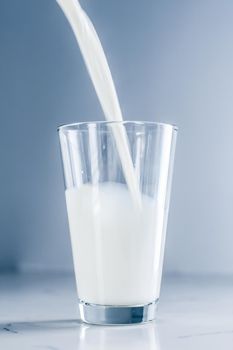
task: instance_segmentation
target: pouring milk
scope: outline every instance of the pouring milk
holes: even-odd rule
[[[126,132],[123,125],[114,124],[112,130],[127,185],[114,183],[92,184],[82,184],[77,188],[70,188],[66,190],[66,198],[74,261],[79,297],[83,301],[95,304],[112,305],[146,304],[158,298],[160,284],[159,255],[155,256],[153,247],[160,246],[160,235],[155,234],[157,222],[156,213],[156,200],[141,194],[130,154]],[[123,121],[121,110],[109,67],[101,44],[93,25],[77,0],[56,0],[64,12],[74,32],[88,71],[107,121]],[[98,210],[94,208],[93,195],[98,184]]]

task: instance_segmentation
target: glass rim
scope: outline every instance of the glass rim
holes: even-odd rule
[[[73,127],[86,126],[91,126],[95,127],[98,125],[113,125],[115,124],[128,125],[132,124],[141,126],[143,125],[156,127],[157,126],[167,128],[167,127],[172,128],[173,131],[177,133],[178,129],[177,125],[169,123],[158,122],[148,121],[138,121],[134,120],[132,121],[128,120],[124,120],[122,121],[87,121],[70,123],[66,124],[62,124],[57,127],[57,131],[59,132],[63,130],[70,129],[70,131]],[[80,132],[85,131],[80,129],[75,129]]]

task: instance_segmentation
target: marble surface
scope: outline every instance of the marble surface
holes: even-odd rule
[[[114,350],[118,349],[137,350],[181,350],[222,349],[227,350],[233,348],[233,278],[190,278],[172,277],[164,279],[158,313],[156,321],[145,325],[118,327],[91,326],[80,323],[77,309],[74,279],[72,275],[51,275],[27,274],[25,275],[0,275],[0,350],[26,350],[30,349],[45,350]]]

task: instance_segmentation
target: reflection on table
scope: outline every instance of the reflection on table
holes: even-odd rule
[[[144,350],[160,350],[158,335],[158,331],[155,323],[149,323],[147,324],[136,325],[130,326],[98,326],[86,325],[82,324],[80,327],[80,332],[79,336],[77,349],[82,350],[114,350],[118,349],[125,350],[138,350],[136,349]]]

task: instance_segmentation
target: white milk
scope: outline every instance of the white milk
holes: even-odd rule
[[[155,201],[146,196],[142,196],[142,206],[140,211],[135,207],[130,193],[125,185],[114,183],[104,183],[97,186],[87,184],[80,187],[66,190],[66,198],[74,261],[79,299],[86,302],[105,305],[128,305],[145,304],[157,299],[159,295],[161,267],[160,260],[162,228],[157,223],[158,206]]]
[[[92,23],[87,15],[83,10],[77,0],[57,0],[58,5],[59,4],[67,18],[72,28],[78,43],[85,63],[96,92],[103,110],[105,117],[107,121],[123,121],[121,110],[116,91],[105,54],[98,36]],[[124,126],[120,125],[113,125],[112,129],[123,170],[128,187],[136,204],[140,207],[141,200],[139,188],[129,150],[127,137]]]

